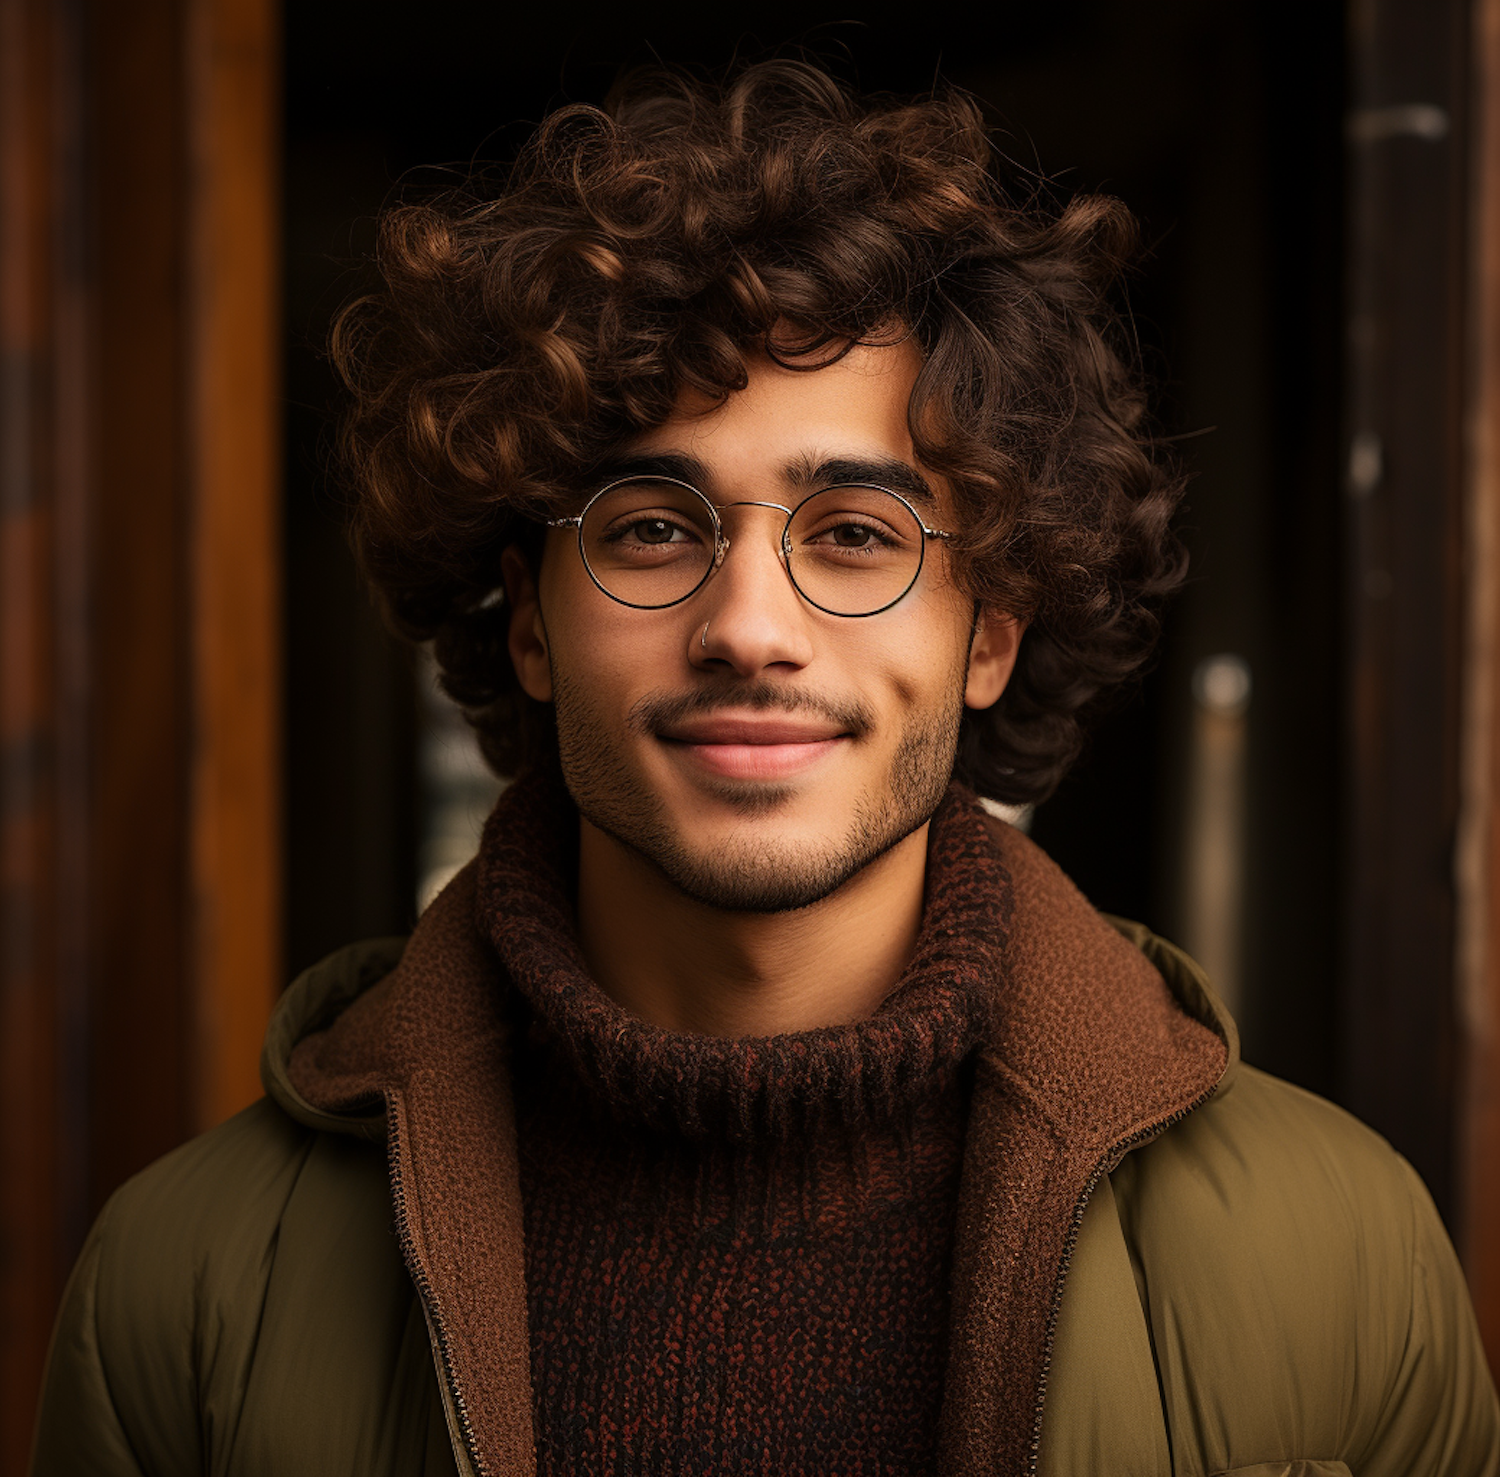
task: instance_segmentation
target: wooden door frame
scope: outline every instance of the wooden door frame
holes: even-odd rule
[[[0,1095],[8,1126],[0,1150],[0,1470],[24,1471],[42,1360],[62,1282],[100,1201],[132,1171],[258,1097],[259,1042],[280,982],[281,797],[279,463],[279,7],[271,0],[0,0],[0,339],[6,371],[0,386],[0,854]]]

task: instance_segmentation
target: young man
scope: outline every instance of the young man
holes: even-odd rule
[[[491,817],[479,855],[401,941],[345,950],[291,987],[267,1037],[264,1102],[140,1175],[105,1210],[68,1290],[40,1419],[35,1472],[56,1476],[714,1473],[1484,1474],[1500,1470],[1500,1417],[1458,1268],[1426,1192],[1389,1147],[1336,1109],[1238,1063],[1234,1026],[1192,962],[1140,928],[1102,919],[1043,855],[973,798],[1040,799],[1068,765],[1090,707],[1142,663],[1183,562],[1167,527],[1179,481],[1155,456],[1105,293],[1130,239],[1118,204],[1079,199],[1055,216],[1009,203],[987,175],[985,135],[966,100],[857,101],[807,67],[749,67],[720,91],[661,76],[628,85],[607,115],[576,108],[553,119],[497,193],[393,213],[382,237],[383,292],[348,310],[335,345],[354,397],[346,435],[364,564],[403,628],[429,639],[497,767],[520,776]]]

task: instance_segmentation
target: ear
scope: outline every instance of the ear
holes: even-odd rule
[[[981,609],[972,639],[965,695],[965,706],[977,710],[988,709],[1000,698],[1012,674],[1025,628],[1025,621],[996,610]]]
[[[552,701],[552,684],[549,647],[541,610],[538,583],[525,557],[517,546],[511,545],[502,553],[501,570],[509,614],[508,649],[521,688],[532,698],[544,702]]]

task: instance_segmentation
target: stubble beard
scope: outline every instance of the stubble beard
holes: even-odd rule
[[[883,793],[852,798],[847,829],[824,845],[791,843],[762,832],[703,854],[688,847],[672,825],[660,801],[626,762],[622,744],[611,740],[609,729],[586,695],[554,670],[553,693],[562,773],[582,818],[649,862],[685,896],[710,907],[732,912],[776,913],[805,908],[826,898],[929,820],[947,789],[955,761],[962,713],[963,673],[957,674],[941,707],[910,715],[894,753]],[[727,705],[783,711],[814,711],[833,717],[854,733],[850,743],[864,743],[873,724],[862,708],[838,709],[799,695],[793,703],[773,684],[753,683],[716,693],[703,691],[686,699],[648,698],[634,707],[627,724],[632,733],[658,732],[668,714],[679,716]],[[750,821],[768,816],[795,800],[796,786],[708,782],[706,790]]]

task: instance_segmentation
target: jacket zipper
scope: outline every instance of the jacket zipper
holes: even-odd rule
[[[1104,1177],[1106,1165],[1118,1162],[1134,1148],[1149,1140],[1159,1136],[1208,1101],[1217,1090],[1218,1082],[1180,1110],[1114,1144],[1097,1162],[1074,1207],[1054,1288],[1052,1303],[1046,1326],[1043,1364],[1038,1383],[1027,1467],[1028,1477],[1035,1477],[1038,1468],[1045,1399],[1049,1380],[1057,1324],[1066,1280],[1088,1202],[1100,1179]]]
[[[477,1477],[487,1477],[487,1468],[479,1457],[471,1420],[453,1368],[449,1345],[430,1280],[417,1257],[414,1239],[412,1235],[405,1191],[400,1174],[396,1124],[398,1119],[387,1096],[388,1161],[398,1241],[405,1261],[422,1302],[431,1337],[440,1357],[442,1376],[450,1399],[449,1406],[456,1413],[463,1447],[469,1465]],[[450,1441],[455,1435],[450,1427]]]
[[[1046,1325],[1043,1365],[1038,1383],[1027,1467],[1028,1477],[1035,1477],[1038,1467],[1045,1400],[1063,1292],[1088,1201],[1111,1160],[1117,1163],[1134,1148],[1168,1130],[1210,1099],[1218,1088],[1216,1083],[1184,1107],[1111,1146],[1097,1162],[1073,1208]],[[443,1377],[457,1417],[465,1453],[477,1477],[487,1477],[487,1469],[479,1457],[470,1416],[452,1366],[448,1342],[430,1282],[415,1252],[404,1188],[399,1171],[396,1118],[387,1099],[388,1156],[398,1239],[405,1261],[422,1300],[428,1325],[440,1356]]]

